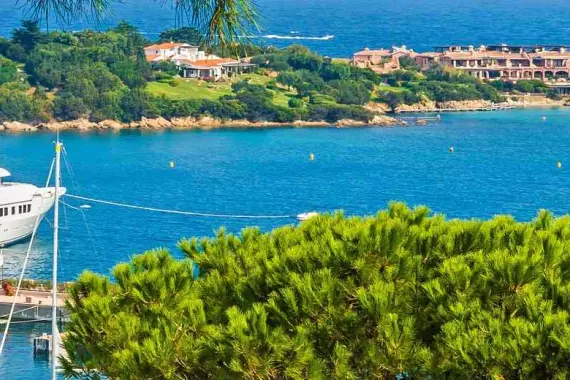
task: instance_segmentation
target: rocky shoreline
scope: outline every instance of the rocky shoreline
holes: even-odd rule
[[[370,103],[364,108],[375,114],[374,118],[368,122],[347,119],[332,123],[324,121],[297,121],[290,123],[268,122],[253,122],[246,120],[221,120],[210,117],[195,118],[191,117],[166,119],[161,117],[155,118],[143,118],[139,121],[127,123],[111,120],[106,120],[99,122],[93,122],[87,119],[82,119],[60,122],[55,121],[44,123],[29,124],[15,121],[0,123],[0,132],[15,133],[21,133],[43,131],[73,131],[82,132],[105,131],[138,130],[200,130],[225,129],[271,128],[288,127],[311,128],[334,127],[341,128],[373,126],[378,127],[405,126],[409,123],[387,115],[389,109],[385,104],[377,103]],[[439,110],[455,110],[459,111],[474,110],[493,106],[491,102],[483,100],[464,101],[435,102],[426,100],[420,103],[399,106],[394,113],[413,113],[432,112]],[[536,107],[555,107],[569,105],[563,101],[556,101],[542,97],[507,97],[506,104],[519,108]]]
[[[431,112],[439,110],[454,110],[459,111],[472,110],[476,110],[491,107],[492,105],[491,101],[481,100],[436,102],[428,100],[425,100],[419,103],[408,105],[401,105],[396,109],[396,113],[405,112]]]
[[[99,122],[93,122],[86,119],[80,119],[71,121],[30,124],[18,122],[5,122],[0,124],[0,132],[19,133],[46,131],[76,131],[80,132],[103,131],[140,130],[206,130],[226,128],[258,128],[299,127],[308,128],[315,127],[335,127],[342,128],[346,127],[385,126],[403,126],[408,124],[391,116],[377,115],[369,122],[350,120],[341,120],[333,124],[323,121],[318,122],[298,121],[290,123],[264,122],[252,122],[245,120],[222,121],[210,117],[196,118],[174,118],[170,120],[162,118],[144,118],[137,122],[126,123],[110,120],[106,120]]]

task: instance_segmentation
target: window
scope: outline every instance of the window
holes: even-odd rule
[[[28,213],[31,212],[31,204],[28,204],[27,207],[27,211]]]
[[[14,206],[12,206],[11,214],[14,215],[16,214],[16,207]]]

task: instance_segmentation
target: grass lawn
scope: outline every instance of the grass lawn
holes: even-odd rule
[[[153,82],[148,83],[148,90],[155,95],[163,95],[171,99],[181,100],[202,99],[206,99],[215,100],[221,97],[232,93],[231,84],[241,80],[250,79],[250,83],[264,85],[272,79],[268,77],[258,74],[244,74],[234,78],[230,81],[217,83],[209,83],[195,79],[190,79],[180,80],[179,85],[175,87],[171,86],[169,83]],[[283,89],[275,91],[273,102],[277,105],[282,106],[288,106],[288,99],[296,94]]]

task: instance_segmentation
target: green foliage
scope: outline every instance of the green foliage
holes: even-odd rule
[[[518,80],[513,86],[512,84],[512,89],[518,91],[528,93],[544,93],[548,92],[549,88],[545,83],[540,80]]]
[[[558,101],[558,100],[562,100],[562,96],[554,90],[552,89],[551,89],[547,91],[546,96],[550,99]]]
[[[437,66],[424,73],[424,77],[419,76],[416,72],[400,70],[394,72],[383,76],[383,78],[388,85],[399,87],[404,87],[416,95],[420,96],[422,95],[436,102],[474,100],[482,99],[497,102],[501,100],[496,88],[473,77],[457,70]],[[405,102],[406,101],[396,99],[400,95],[387,94],[393,104]]]
[[[409,90],[404,89],[400,91],[380,91],[378,94],[377,100],[386,103],[394,112],[397,107],[403,104],[412,104],[417,103],[421,101],[421,97],[415,93]]]
[[[349,65],[344,63],[331,63],[323,66],[320,74],[324,81],[339,80],[346,80],[350,79],[352,75],[351,70]]]
[[[569,353],[570,329],[570,217],[554,219],[544,211],[531,223],[517,223],[512,217],[500,216],[488,221],[468,220],[446,220],[422,207],[411,210],[400,204],[392,204],[389,209],[367,218],[347,218],[340,214],[320,216],[298,226],[286,226],[265,234],[251,227],[236,237],[221,230],[214,239],[181,241],[180,246],[187,259],[177,260],[163,250],[149,252],[114,268],[111,279],[87,272],[72,286],[67,304],[72,317],[65,343],[69,358],[62,361],[68,376],[80,378],[86,374],[116,378],[218,378],[229,379],[318,378],[369,379],[375,378],[564,379],[570,375]],[[195,266],[200,269],[199,277],[194,278]]]
[[[290,98],[288,101],[288,106],[291,108],[301,108],[304,106],[304,102],[300,99],[296,98]]]
[[[418,73],[412,71],[406,70],[396,70],[392,72],[381,76],[382,80],[387,84],[394,87],[398,87],[402,85],[402,83],[416,81],[420,80]]]
[[[179,74],[179,70],[177,66],[173,62],[169,61],[163,61],[153,64],[153,68],[158,72],[166,73],[170,76],[176,76]]]
[[[505,82],[501,80],[490,81],[488,84],[497,90],[497,91],[506,92],[516,91],[526,93],[547,93],[549,89],[545,83],[540,80],[536,80],[519,80],[515,83],[511,82]]]
[[[0,85],[10,82],[15,81],[18,77],[17,65],[12,61],[1,56],[0,57]]]
[[[360,82],[344,80],[340,80],[332,83],[331,82],[331,86],[335,88],[336,98],[337,102],[341,104],[347,104],[362,105],[366,104],[370,101],[371,95],[371,91],[370,87],[364,82],[360,81]]]
[[[183,27],[175,29],[170,29],[160,33],[159,40],[162,42],[176,42],[187,43],[193,45],[200,45],[203,40],[203,36],[200,31],[194,28],[190,27]]]
[[[46,36],[42,34],[36,21],[28,20],[24,20],[22,23],[22,27],[14,30],[12,34],[12,43],[19,45],[26,51],[30,51],[39,43],[45,41]]]
[[[251,58],[251,63],[255,64],[262,68],[267,68],[279,72],[280,72],[292,69],[287,60],[287,57],[283,54],[272,53],[270,54],[265,54],[256,56]]]
[[[276,79],[277,83],[287,87],[289,89],[299,83],[301,79],[299,75],[293,71],[282,71]]]
[[[48,106],[45,101],[45,100],[34,94],[31,95],[24,91],[19,88],[6,85],[0,87],[0,122],[9,121],[45,121],[46,117],[45,111]]]
[[[62,120],[72,120],[89,116],[89,109],[82,98],[76,96],[71,92],[65,91],[60,94],[55,100],[54,105],[54,115],[57,119]]]
[[[367,122],[371,120],[373,116],[370,112],[358,106],[354,106],[322,103],[320,104],[308,104],[307,110],[306,119],[310,121],[325,121],[330,123],[345,119]]]
[[[418,71],[420,71],[420,68],[412,57],[406,55],[398,58],[399,63],[401,68],[405,70]]]

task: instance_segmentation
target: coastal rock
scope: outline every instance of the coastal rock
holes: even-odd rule
[[[364,126],[368,124],[366,122],[351,120],[353,119],[344,119],[337,121],[334,125],[337,127],[353,127]]]
[[[173,128],[182,129],[190,129],[195,128],[197,123],[195,118],[191,117],[187,117],[185,118],[173,118],[170,120],[170,124],[171,122]]]
[[[397,107],[396,110],[397,113],[402,112],[422,112],[436,110],[437,106],[435,102],[428,100],[424,99],[424,100],[418,103],[412,104],[411,105],[403,104]]]
[[[384,114],[390,111],[390,107],[386,104],[384,103],[370,102],[365,106],[363,107],[367,110],[375,114]]]
[[[31,132],[41,129],[51,131],[60,131],[69,130],[82,131],[105,130],[119,131],[125,129],[136,129],[159,130],[169,129],[173,128],[178,129],[212,129],[224,127],[225,128],[251,128],[284,127],[288,126],[313,128],[314,127],[330,127],[331,123],[324,121],[308,121],[298,120],[291,123],[270,122],[264,121],[254,122],[246,120],[221,120],[210,117],[203,117],[199,119],[191,117],[185,118],[174,118],[170,121],[163,118],[145,118],[137,122],[123,123],[113,120],[106,120],[96,123],[92,122],[87,119],[80,119],[71,121],[59,122],[52,122],[36,125],[32,125],[16,122],[7,122],[0,125],[0,131],[25,132]],[[333,124],[338,127],[357,127],[369,125],[378,126],[405,125],[402,121],[385,115],[377,115],[369,122],[346,119]]]
[[[292,125],[296,127],[327,127],[331,124],[325,121],[308,121],[296,120],[298,121],[294,121]]]
[[[479,109],[488,108],[492,106],[492,102],[485,100],[468,100],[464,101],[457,101],[437,102],[437,108],[441,109],[456,110],[475,110]]]
[[[475,100],[457,101],[435,102],[425,99],[421,102],[409,105],[404,104],[397,107],[396,112],[429,112],[446,110],[451,111],[465,111],[483,109],[488,108],[492,106],[492,102],[485,100]]]
[[[88,119],[77,119],[77,120],[61,122],[53,122],[47,123],[40,125],[40,129],[45,129],[51,131],[78,130],[81,131],[88,131],[97,128],[97,124],[89,121]]]
[[[172,128],[172,126],[171,122],[161,117],[151,119],[145,118],[143,117],[140,122],[140,128],[149,129],[165,129]]]
[[[222,122],[221,125],[233,127],[242,128],[248,128],[252,127],[259,126],[260,123],[253,123],[247,120],[243,119],[241,120],[233,120],[225,122]]]
[[[506,101],[509,105],[517,107],[549,107],[564,106],[568,105],[568,100],[557,100],[551,99],[547,97],[543,94],[536,94],[516,95],[512,94],[506,97]]]
[[[203,117],[197,120],[197,125],[201,127],[209,128],[213,128],[220,127],[222,124],[220,120],[215,119],[211,117]]]
[[[97,125],[99,129],[106,129],[119,130],[124,129],[125,125],[117,121],[111,120],[104,120],[100,122]]]
[[[24,132],[34,132],[38,130],[38,127],[18,122],[5,122],[3,125],[4,130],[11,132],[19,133]]]
[[[97,124],[86,119],[81,119],[71,122],[61,123],[70,128],[68,129],[76,129],[80,131],[88,131],[97,128]]]
[[[384,126],[407,125],[407,123],[392,117],[385,116],[381,115],[376,115],[369,123],[370,125],[379,126]]]

